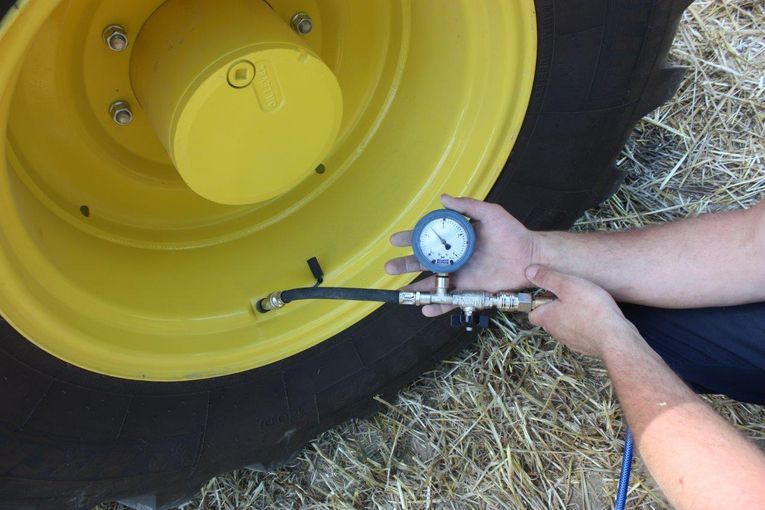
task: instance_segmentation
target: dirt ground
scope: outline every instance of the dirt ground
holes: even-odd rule
[[[212,479],[184,510],[266,508],[606,508],[612,506],[621,455],[624,424],[620,408],[601,364],[566,350],[537,329],[508,317],[500,317],[473,347],[443,364],[405,389],[396,400],[384,403],[386,410],[370,419],[350,422],[317,438],[289,465],[269,475],[245,469]],[[724,209],[745,207],[762,198],[765,182],[765,4],[761,0],[707,0],[695,2],[684,16],[670,57],[672,62],[690,69],[675,99],[640,122],[618,163],[629,175],[621,190],[604,205],[588,212],[575,229],[623,229]],[[765,447],[765,407],[737,403],[722,397],[710,397],[713,406],[736,427]],[[628,501],[628,508],[665,508],[667,502],[636,460]],[[104,505],[101,509],[118,509],[120,505]]]

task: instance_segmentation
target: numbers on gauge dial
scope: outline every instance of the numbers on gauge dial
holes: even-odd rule
[[[423,228],[418,240],[419,248],[423,255],[429,259],[432,264],[443,266],[450,266],[455,264],[465,256],[468,248],[468,234],[460,223],[450,218],[439,218],[430,222]]]

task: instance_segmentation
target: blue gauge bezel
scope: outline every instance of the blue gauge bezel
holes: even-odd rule
[[[449,209],[438,209],[430,212],[421,218],[414,227],[412,238],[412,247],[415,256],[423,268],[434,273],[449,273],[457,271],[465,265],[471,258],[475,249],[476,241],[476,235],[474,230],[468,219],[460,213]],[[467,231],[468,243],[467,249],[463,257],[453,265],[445,266],[437,264],[433,264],[424,254],[421,250],[419,240],[425,227],[431,222],[443,218],[448,218],[456,221]]]

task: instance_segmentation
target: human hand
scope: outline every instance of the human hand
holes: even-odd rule
[[[447,208],[461,213],[475,220],[474,227],[478,239],[473,256],[465,266],[451,276],[450,282],[457,290],[484,290],[492,292],[503,290],[514,290],[529,287],[530,283],[524,273],[524,269],[533,262],[535,234],[527,229],[501,206],[469,198],[456,198],[444,194],[441,198],[442,204]],[[388,274],[395,275],[412,272],[424,271],[414,255],[392,259],[386,263],[385,269]],[[394,233],[390,240],[393,245],[401,247],[411,246],[412,238],[412,231]],[[446,312],[454,307],[443,305],[428,305],[423,307],[422,313],[427,316],[436,316]],[[431,277],[406,287],[407,290],[431,290],[435,287],[434,278]]]
[[[631,342],[641,338],[635,327],[626,319],[612,297],[604,290],[595,284],[581,278],[561,273],[546,267],[531,265],[526,270],[526,276],[534,285],[552,292],[556,295],[557,299],[530,312],[528,316],[531,323],[540,326],[557,340],[575,351],[602,359],[606,348],[617,348],[620,342]]]

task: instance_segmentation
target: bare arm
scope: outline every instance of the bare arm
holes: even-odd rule
[[[711,214],[657,226],[620,232],[598,233],[531,232],[500,206],[468,198],[455,198],[444,195],[443,204],[474,219],[479,240],[475,254],[469,263],[456,274],[452,281],[457,288],[469,290],[512,290],[532,286],[522,271],[530,264],[541,264],[562,272],[582,277],[599,285],[620,301],[670,308],[734,305],[765,300],[765,201],[748,210]],[[421,271],[420,267],[413,255],[389,260],[385,270],[391,274]],[[394,234],[391,241],[397,246],[408,247],[411,243],[411,231]],[[440,305],[428,305],[422,310],[427,316],[442,313],[448,309]],[[412,286],[416,290],[432,288],[434,282],[426,279]]]
[[[532,278],[535,283],[556,293],[560,300],[539,308],[529,316],[531,321],[542,326],[556,338],[574,350],[599,357],[604,361],[627,420],[632,429],[640,453],[648,469],[674,506],[679,509],[718,508],[738,509],[765,508],[765,455],[719,416],[684,384],[646,343],[635,328],[624,317],[608,294],[590,282],[543,268]]]
[[[685,385],[634,331],[634,338],[606,351],[604,357],[608,371],[627,420],[631,427],[640,453],[648,469],[674,506],[678,508],[762,508],[765,503],[765,455],[727,423]]]
[[[662,307],[691,307],[732,305],[765,300],[765,201],[748,210],[712,214],[643,229],[611,233],[590,233],[576,234],[557,232],[535,234],[535,253],[531,260],[563,272],[580,276],[597,284],[609,292],[617,300]]]

